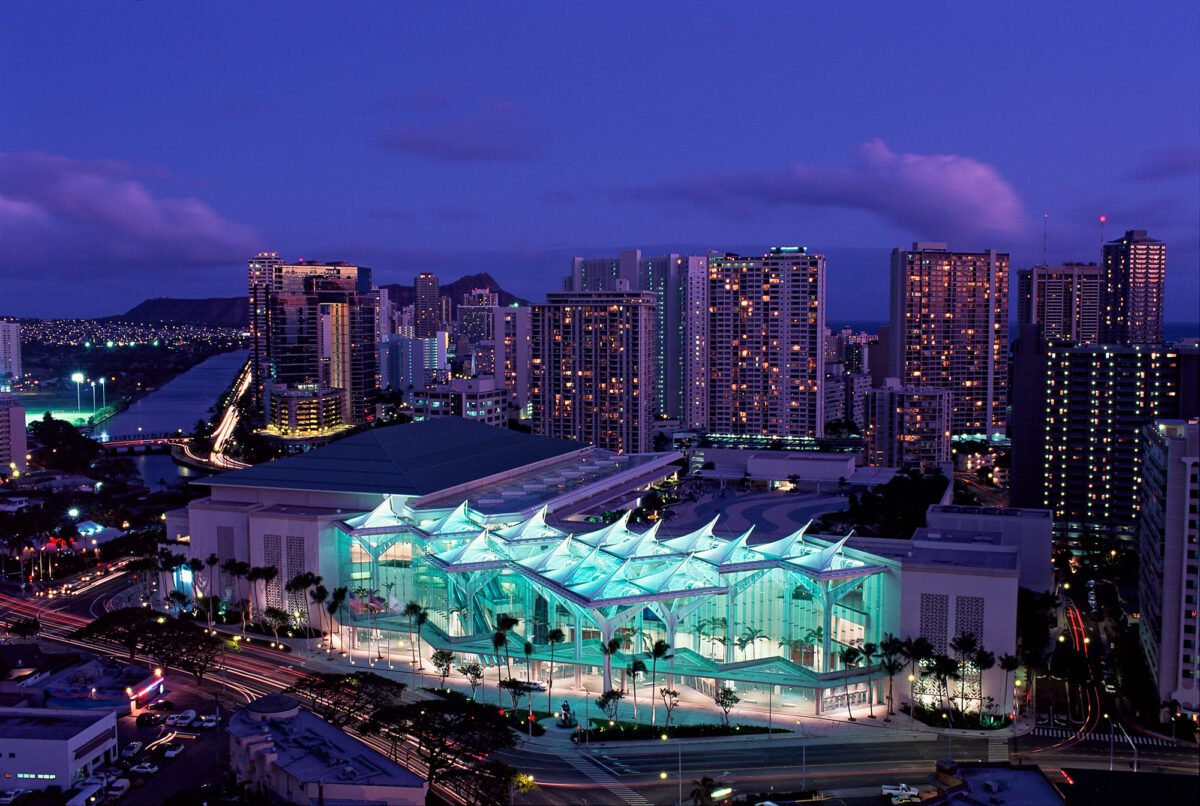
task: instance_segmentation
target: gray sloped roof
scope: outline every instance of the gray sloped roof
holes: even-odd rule
[[[525,434],[452,416],[415,423],[368,430],[306,453],[207,478],[195,483],[209,485],[357,493],[376,493],[421,496],[584,449],[582,443]]]

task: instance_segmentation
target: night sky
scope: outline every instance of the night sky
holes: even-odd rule
[[[918,238],[1013,252],[1014,268],[1041,262],[1043,213],[1048,213],[1050,262],[1099,259],[1099,213],[1108,214],[1107,238],[1138,227],[1168,242],[1167,321],[1200,319],[1200,3],[1099,3],[504,3],[5,2],[0,16],[0,314],[90,317],[121,312],[147,296],[232,296],[244,293],[246,256],[270,248],[292,258],[357,261],[374,267],[379,282],[410,282],[417,271],[434,270],[448,280],[486,269],[508,289],[534,299],[558,287],[572,254],[598,255],[637,245],[648,251],[724,249],[757,253],[774,244],[802,244],[829,255],[829,321],[886,319],[888,250]]]

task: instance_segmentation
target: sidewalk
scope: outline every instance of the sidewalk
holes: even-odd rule
[[[926,740],[947,735],[944,729],[928,726],[897,712],[886,722],[886,705],[874,705],[875,719],[870,719],[867,705],[852,708],[856,721],[847,721],[844,707],[819,716],[798,714],[796,704],[743,702],[729,712],[730,725],[743,724],[787,730],[792,733],[756,734],[745,737],[709,737],[678,740],[699,743],[794,740],[828,744]],[[423,655],[425,670],[413,670],[410,655],[392,647],[392,669],[388,669],[386,659],[371,666],[365,649],[349,650],[345,659],[338,652],[309,654],[309,642],[290,639],[296,666],[316,672],[339,672],[370,671],[403,682],[416,690],[441,684],[429,658]],[[566,701],[581,725],[604,715],[594,703],[603,687],[599,676],[583,678],[584,686],[576,688],[572,680],[556,680],[551,696],[545,691],[533,692],[533,710],[557,712]],[[653,721],[650,706],[650,680],[639,682],[636,721],[632,689],[628,687],[617,711],[617,720],[662,726],[667,718],[660,697],[655,697]],[[672,716],[672,724],[720,723],[722,714],[712,701],[702,693],[680,686],[680,701]],[[547,733],[531,740],[533,747],[560,749],[573,746],[570,740],[571,730],[558,728],[553,717],[541,721]],[[495,666],[485,670],[484,681],[475,694],[478,701],[512,708],[508,694],[498,697]],[[455,670],[446,680],[444,687],[470,696],[471,688]],[[1009,739],[1011,732],[954,730],[954,735]],[[523,678],[521,664],[513,663],[513,676]],[[652,742],[620,742],[621,746],[656,745]],[[665,684],[666,672],[658,671],[658,688]],[[529,699],[522,699],[518,711],[529,708]],[[1018,723],[1018,735],[1032,728],[1031,723],[1024,731]]]

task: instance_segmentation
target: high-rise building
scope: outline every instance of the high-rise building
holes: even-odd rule
[[[852,373],[848,372],[844,375],[845,397],[845,418],[856,425],[860,430],[865,429],[867,420],[867,397],[872,387],[872,380],[871,375],[864,373]]]
[[[23,374],[22,361],[20,327],[17,322],[7,321],[0,321],[0,388],[12,381],[18,381]]]
[[[1101,306],[1102,272],[1096,264],[1067,263],[1059,266],[1039,266],[1018,271],[1018,324],[1038,324],[1042,338],[1084,344],[1094,344],[1100,341],[1102,310]]]
[[[652,374],[658,414],[687,420],[685,395],[687,368],[685,363],[686,311],[688,307],[689,277],[702,276],[706,266],[706,257],[671,254],[654,257],[643,257],[639,249],[626,249],[615,258],[573,258],[572,273],[563,281],[565,291],[618,291],[651,292],[655,297],[655,364]]]
[[[1165,277],[1165,243],[1148,237],[1146,230],[1128,230],[1123,237],[1106,243],[1103,248],[1103,324],[1102,341],[1107,344],[1160,344],[1163,340],[1163,301]]]
[[[438,277],[431,273],[420,273],[415,281],[414,324],[416,338],[432,338],[438,330],[443,329]]]
[[[487,289],[474,289],[463,295],[463,299],[457,310],[458,322],[458,332],[468,345],[475,345],[484,340],[492,340],[495,335],[495,314],[498,307],[498,294]]]
[[[1200,492],[1200,420],[1161,420],[1143,428],[1143,458],[1138,537],[1139,561],[1138,571],[1139,637],[1160,702],[1178,701],[1185,712],[1200,713],[1200,622],[1197,599],[1200,594]]]
[[[530,392],[532,373],[531,341],[532,337],[531,307],[510,306],[494,309],[494,375],[508,392],[508,402],[516,410],[511,413],[515,419],[528,420],[533,416],[530,406]]]
[[[287,262],[275,252],[260,252],[248,261],[249,319],[248,325],[251,338],[251,363],[252,385],[255,401],[261,402],[265,384],[271,381],[270,324],[271,296],[279,281],[279,268]]]
[[[681,324],[683,333],[681,392],[681,424],[687,429],[708,430],[709,416],[709,279],[707,257],[689,257],[686,271],[681,281],[683,288],[683,308],[681,314]]]
[[[1013,506],[1052,509],[1058,534],[1073,537],[1130,537],[1135,533],[1138,519],[1142,454],[1141,429],[1155,419],[1200,416],[1200,350],[1196,347],[1070,345],[1040,342],[1034,326],[1023,326],[1014,348],[1013,420],[1022,426],[1012,432],[1011,498]]]
[[[884,387],[867,393],[864,433],[866,439],[869,464],[874,466],[935,468],[951,459],[950,423],[952,391],[944,389],[901,386],[898,380],[893,378]]]
[[[652,293],[596,291],[549,293],[545,304],[532,306],[532,381],[533,426],[537,433],[589,443],[617,453],[648,452],[652,441],[653,416],[655,411],[653,382],[655,299]]]
[[[822,437],[825,423],[824,402],[825,258],[800,247],[773,247],[765,256],[711,255],[708,259],[707,375],[708,405],[708,429],[716,433]]]
[[[951,428],[954,434],[998,432],[1005,428],[1007,399],[1009,255],[992,250],[973,252],[950,251],[945,243],[916,242],[911,250],[893,249],[891,261],[891,377],[898,377],[903,385],[952,390]]]
[[[388,382],[390,387],[409,398],[410,393],[424,389],[427,385],[448,379],[447,360],[448,337],[444,331],[438,331],[432,338],[420,339],[396,335],[390,338],[388,344],[390,377]]]
[[[13,471],[24,472],[26,468],[27,440],[25,410],[15,395],[0,392],[0,477],[13,476]]]
[[[396,324],[396,308],[387,287],[380,287],[374,289],[376,307],[375,312],[375,331],[374,335],[377,358],[377,388],[384,388],[390,371],[387,365],[389,354],[387,347],[387,339],[395,332]]]
[[[255,337],[259,369],[263,384],[298,385],[316,384],[344,390],[343,420],[357,424],[370,418],[370,397],[378,381],[376,295],[371,286],[371,269],[348,263],[307,261],[291,264],[263,255],[251,261],[251,299],[266,306],[265,319],[254,312],[251,318],[259,318],[266,338]]]

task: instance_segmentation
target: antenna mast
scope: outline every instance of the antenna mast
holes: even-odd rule
[[[1107,220],[1107,216],[1103,214],[1099,216],[1100,232],[1100,237],[1102,250],[1105,242],[1104,239],[1104,226]]]

